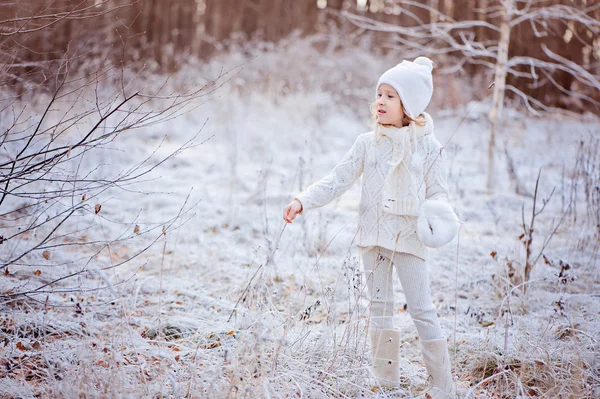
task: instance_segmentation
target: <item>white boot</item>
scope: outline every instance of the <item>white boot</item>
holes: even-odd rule
[[[427,340],[422,341],[420,345],[424,360],[425,366],[429,375],[433,380],[432,387],[420,397],[424,399],[455,399],[455,393],[451,371],[451,366],[446,338],[441,339]]]
[[[396,329],[370,329],[372,348],[372,373],[375,378],[377,383],[382,386],[395,387],[399,386],[400,376],[399,362],[400,336],[400,330]]]

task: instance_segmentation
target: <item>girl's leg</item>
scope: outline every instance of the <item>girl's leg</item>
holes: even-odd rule
[[[370,301],[370,328],[389,329],[393,328],[393,317],[394,301],[393,292],[392,265],[389,258],[384,255],[377,246],[362,255],[364,271],[367,285],[368,297]]]
[[[421,340],[441,339],[443,336],[436,309],[432,301],[429,283],[427,262],[411,254],[399,252],[394,255],[394,260],[401,283],[406,299],[409,313],[418,331],[419,336]]]
[[[400,340],[400,330],[393,327],[393,312],[394,306],[392,272],[392,264],[389,258],[382,254],[380,248],[376,247],[363,254],[363,263],[368,294],[370,301],[370,332],[372,355],[372,365],[371,370],[377,385],[396,387],[400,380],[399,356]]]
[[[449,354],[445,337],[443,336],[436,310],[432,302],[429,284],[427,262],[413,255],[405,253],[398,253],[393,257],[404,290],[409,312],[418,331],[421,342],[419,343],[423,356],[425,366],[432,380],[432,385],[424,397],[432,399],[450,399],[455,397]]]

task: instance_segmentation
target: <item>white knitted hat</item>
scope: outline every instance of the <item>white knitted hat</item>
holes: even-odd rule
[[[414,119],[424,112],[432,97],[433,91],[433,84],[432,75],[433,63],[428,57],[418,57],[413,62],[404,60],[399,64],[382,74],[377,85],[377,90],[381,84],[387,84],[393,87],[398,93],[407,114]]]

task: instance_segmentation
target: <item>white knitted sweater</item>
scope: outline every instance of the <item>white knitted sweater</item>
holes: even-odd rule
[[[429,249],[423,245],[416,232],[418,209],[425,199],[447,200],[448,194],[446,156],[442,146],[433,134],[433,123],[430,116],[425,113],[426,123],[425,127],[413,126],[388,131],[379,125],[374,131],[359,135],[353,145],[340,162],[327,176],[308,187],[295,197],[301,202],[303,211],[323,206],[343,194],[362,175],[362,182],[357,239],[357,246],[362,247],[380,246],[398,252],[406,252],[427,260]],[[394,205],[398,197],[403,204],[410,203],[415,206],[407,207]]]

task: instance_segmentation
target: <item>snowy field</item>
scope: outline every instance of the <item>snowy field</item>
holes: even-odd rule
[[[74,217],[62,226],[56,242],[124,239],[111,245],[54,247],[48,257],[34,250],[0,276],[1,309],[0,328],[0,398],[183,398],[300,398],[411,397],[425,388],[425,370],[416,344],[417,332],[406,310],[401,284],[395,283],[397,311],[394,320],[403,333],[402,387],[396,392],[379,391],[369,383],[370,344],[366,332],[368,313],[357,250],[353,245],[360,188],[358,183],[331,205],[304,214],[286,227],[281,211],[296,193],[327,173],[346,152],[357,135],[371,130],[368,111],[378,76],[401,59],[377,57],[359,49],[317,52],[308,40],[292,40],[274,48],[254,49],[252,53],[237,51],[215,57],[208,63],[191,62],[169,80],[172,86],[188,80],[203,82],[216,78],[222,69],[230,72],[199,107],[171,121],[122,134],[115,141],[90,152],[72,168],[108,176],[127,169],[149,156],[151,165],[193,139],[193,145],[126,188],[114,187],[89,200],[91,208],[100,203],[102,210]],[[446,148],[449,162],[450,199],[462,222],[459,237],[433,253],[430,262],[432,293],[447,338],[460,398],[591,398],[600,396],[600,283],[598,237],[580,160],[596,161],[588,180],[598,177],[600,122],[593,114],[574,119],[553,114],[539,118],[508,106],[497,141],[495,193],[490,196],[485,190],[489,126],[487,115],[491,93],[484,97],[459,88],[488,87],[483,77],[434,75],[435,97],[429,109],[435,124],[435,135]],[[530,224],[536,178],[541,167],[536,209],[554,191],[544,210],[535,218],[532,259],[552,237],[533,268],[526,292],[517,280],[526,260],[521,211]],[[0,246],[3,263],[50,231],[50,226]],[[88,271],[22,297],[7,296],[83,269]],[[32,106],[39,111],[45,106],[43,96]],[[49,216],[62,205],[58,204],[44,210]],[[517,179],[509,177],[509,158]],[[17,203],[5,202],[2,214]],[[4,237],[10,223],[3,215]],[[589,151],[587,156],[579,150],[581,141]],[[140,252],[130,262],[111,268]]]

